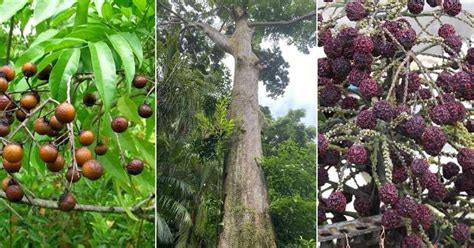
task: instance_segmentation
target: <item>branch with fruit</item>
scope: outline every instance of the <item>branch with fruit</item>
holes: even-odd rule
[[[2,188],[4,192],[0,192],[0,197],[12,202],[16,202],[44,208],[58,209],[62,211],[86,211],[116,213],[124,213],[128,211],[123,207],[113,207],[78,204],[73,192],[73,184],[77,182],[83,177],[93,181],[98,180],[104,175],[105,171],[97,156],[104,156],[108,151],[108,146],[99,135],[88,129],[80,129],[77,124],[76,109],[72,103],[72,94],[76,92],[71,88],[74,82],[94,80],[93,74],[72,76],[67,83],[66,96],[65,102],[59,102],[51,97],[41,101],[41,95],[50,94],[45,90],[39,88],[46,85],[53,67],[49,65],[38,74],[36,65],[32,63],[27,63],[22,66],[22,72],[29,89],[13,93],[8,93],[9,83],[15,79],[16,74],[12,67],[7,65],[0,68],[0,139],[3,144],[2,155],[2,168],[10,175],[2,180]],[[24,145],[33,145],[37,146],[39,158],[45,163],[48,170],[52,173],[63,173],[65,166],[69,164],[64,175],[64,190],[57,200],[50,200],[37,197],[15,176],[21,171],[22,165],[31,161],[25,161]],[[130,209],[130,212],[148,220],[152,220],[154,211],[153,204],[149,204],[155,197],[152,195]],[[139,175],[145,168],[144,162],[136,158],[127,160],[124,151],[120,148],[120,154],[125,164],[124,168],[130,176]],[[122,116],[116,116],[111,119],[111,128],[117,137],[128,129],[129,125],[128,119]],[[136,75],[131,84],[138,89],[144,89],[151,80],[142,75]],[[149,118],[154,114],[150,104],[144,103],[137,110],[140,117]],[[94,94],[88,93],[83,96],[83,104],[88,107],[100,104]],[[32,87],[28,81],[35,76],[46,83]],[[151,86],[146,93],[146,98],[150,97],[155,87]],[[95,156],[89,147],[97,140],[94,150]],[[19,133],[23,134],[21,142],[16,138]],[[19,100],[15,100],[15,94],[22,94]],[[37,139],[38,135],[46,138]],[[15,119],[20,122],[15,125]]]

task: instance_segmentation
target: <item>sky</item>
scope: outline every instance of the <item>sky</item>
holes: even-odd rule
[[[295,46],[291,45],[287,45],[285,41],[281,40],[278,44],[282,51],[282,55],[289,64],[288,73],[289,71],[289,83],[285,91],[284,95],[276,99],[268,97],[264,86],[262,82],[259,82],[259,101],[260,105],[269,107],[274,118],[284,116],[292,109],[304,109],[306,112],[306,116],[302,121],[307,125],[316,126],[316,77],[317,73],[316,68],[316,48],[310,49],[310,54],[305,54],[297,50]],[[231,72],[232,76],[234,71],[234,61],[232,57],[228,55],[224,60],[224,62]],[[264,43],[261,47],[268,48],[272,45],[269,43]]]

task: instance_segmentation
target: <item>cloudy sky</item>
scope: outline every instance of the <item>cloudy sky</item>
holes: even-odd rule
[[[285,116],[290,109],[302,109],[306,110],[306,116],[303,120],[304,123],[308,125],[315,126],[316,120],[316,77],[317,73],[316,68],[316,48],[311,49],[309,54],[304,54],[298,51],[296,47],[287,45],[285,41],[280,41],[279,45],[282,51],[282,55],[289,64],[289,83],[285,91],[284,95],[276,99],[268,97],[263,83],[259,82],[259,101],[260,105],[269,107],[274,117]],[[224,62],[230,69],[233,75],[234,61],[231,56],[227,56]],[[271,44],[263,44],[263,47],[268,48]]]

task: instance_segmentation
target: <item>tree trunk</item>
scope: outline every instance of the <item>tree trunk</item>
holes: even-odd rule
[[[230,143],[228,153],[226,157],[224,187],[225,194],[223,224],[223,229],[220,234],[218,247],[222,248],[261,247],[276,247],[275,238],[269,212],[267,190],[262,169],[256,161],[262,156],[261,133],[261,116],[258,101],[258,83],[260,68],[258,59],[252,50],[251,43],[254,30],[248,26],[248,21],[244,13],[240,12],[234,13],[236,23],[236,29],[230,41],[235,62],[234,80],[230,110],[230,117],[237,121],[237,131]]]

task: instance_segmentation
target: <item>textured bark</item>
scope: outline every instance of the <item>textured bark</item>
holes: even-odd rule
[[[234,9],[234,15],[236,22],[236,29],[230,40],[235,62],[234,80],[230,112],[230,117],[236,120],[238,124],[238,129],[230,144],[229,150],[226,158],[224,186],[225,194],[223,224],[223,229],[220,235],[218,246],[222,248],[245,247],[276,247],[274,234],[269,211],[267,191],[262,169],[256,161],[262,156],[260,111],[258,101],[258,83],[260,68],[258,58],[252,51],[251,42],[254,31],[249,25],[244,13],[239,9]]]

